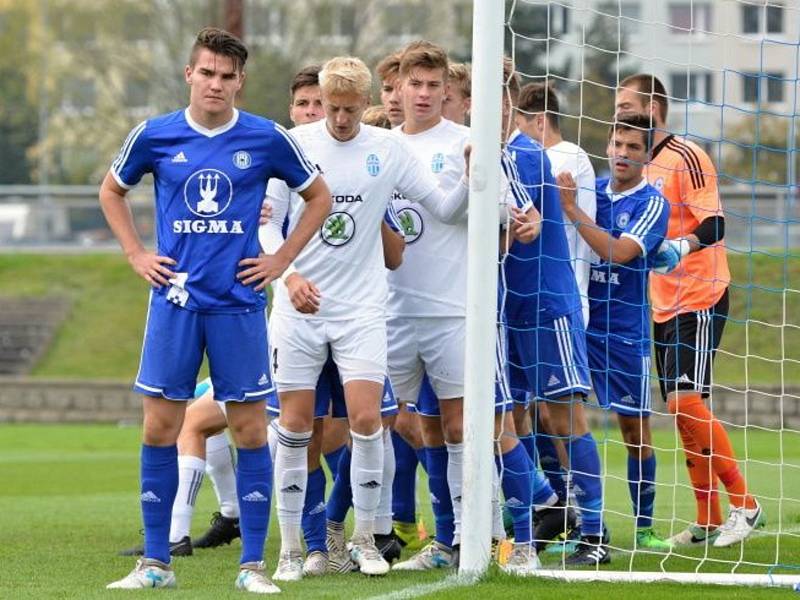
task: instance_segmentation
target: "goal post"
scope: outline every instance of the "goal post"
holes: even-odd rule
[[[474,579],[483,574],[489,565],[491,551],[491,495],[494,464],[493,449],[495,354],[498,264],[495,257],[499,242],[499,222],[497,206],[500,189],[500,160],[504,3],[497,0],[475,0],[473,4],[473,66],[470,177],[470,200],[468,220],[468,254],[464,422],[464,485],[459,576]]]

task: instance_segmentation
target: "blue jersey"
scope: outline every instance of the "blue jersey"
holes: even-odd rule
[[[592,263],[588,293],[590,304],[590,317],[588,331],[620,339],[625,343],[638,345],[642,352],[649,352],[650,332],[650,311],[647,293],[648,287],[648,274],[658,249],[666,234],[670,211],[668,203],[661,194],[644,179],[634,188],[618,194],[612,192],[607,177],[596,182],[597,202],[596,224],[616,238],[626,237],[632,239],[640,246],[642,253],[624,265],[609,263],[604,261]]]
[[[581,301],[571,263],[559,197],[549,160],[543,147],[535,141],[518,132],[507,145],[506,154],[512,159],[502,163],[518,206],[523,207],[526,201],[532,202],[542,216],[541,234],[530,245],[514,241],[504,259],[505,297],[505,318],[508,324],[535,324],[544,319],[549,322],[581,309]]]
[[[157,253],[173,259],[178,263],[170,268],[178,274],[176,285],[159,287],[154,292],[187,309],[203,312],[244,312],[263,309],[266,303],[265,295],[241,284],[236,278],[239,260],[260,255],[258,236],[259,217],[268,179],[274,177],[285,180],[290,188],[298,191],[306,188],[317,175],[317,171],[285,130],[270,120],[236,110],[231,122],[211,131],[194,122],[186,109],[147,120],[132,130],[111,167],[111,172],[119,185],[128,189],[136,185],[144,174],[150,172],[154,175]]]

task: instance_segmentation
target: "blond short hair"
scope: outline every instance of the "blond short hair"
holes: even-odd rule
[[[365,124],[387,129],[391,129],[391,124],[383,106],[384,105],[373,105],[366,108],[360,121]]]
[[[448,83],[455,86],[461,93],[464,98],[471,98],[471,65],[468,63],[452,63],[449,65],[448,76]]]
[[[362,60],[356,57],[336,57],[326,62],[319,74],[320,87],[323,95],[347,95],[351,94],[368,97],[371,91],[372,79],[370,71]]]
[[[378,64],[376,68],[376,71],[381,81],[383,82],[397,77],[399,73],[400,63],[403,51],[402,50],[398,50],[383,58]]]

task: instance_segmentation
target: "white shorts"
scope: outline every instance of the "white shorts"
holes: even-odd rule
[[[463,398],[464,390],[465,330],[465,319],[460,317],[445,318],[415,317],[394,317],[387,320],[389,376],[399,403],[416,402],[424,373],[427,374],[437,398],[441,400]]]
[[[386,379],[387,349],[386,323],[384,318],[370,316],[345,320],[331,320],[304,318],[273,314],[269,320],[270,361],[273,375],[278,391],[315,390],[319,376],[328,357],[329,347],[343,384],[355,380],[373,381],[382,385]]]

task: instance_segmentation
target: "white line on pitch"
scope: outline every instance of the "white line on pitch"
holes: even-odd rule
[[[474,584],[474,580],[467,579],[458,577],[455,573],[437,582],[417,585],[385,594],[369,598],[366,600],[407,600],[425,595],[430,594],[452,588]]]

